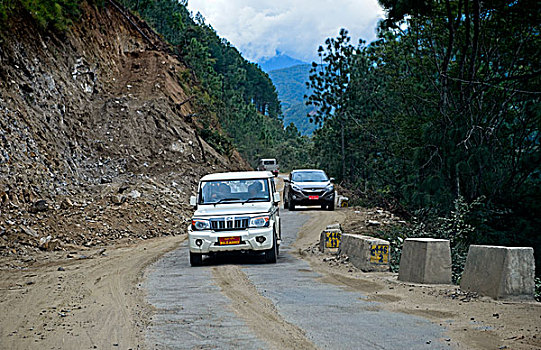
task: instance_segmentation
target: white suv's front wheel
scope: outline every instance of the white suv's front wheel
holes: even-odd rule
[[[202,264],[202,254],[198,253],[194,253],[190,252],[190,262],[191,266],[201,266]]]
[[[277,263],[278,249],[276,234],[274,231],[273,238],[273,247],[265,251],[265,261],[268,263]]]

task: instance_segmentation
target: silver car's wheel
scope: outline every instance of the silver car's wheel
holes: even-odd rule
[[[291,201],[291,202],[288,203],[288,208],[290,211],[294,211],[295,209],[295,203]]]

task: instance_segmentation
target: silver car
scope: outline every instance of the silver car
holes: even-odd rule
[[[334,179],[327,176],[323,170],[313,169],[299,169],[291,172],[288,178],[284,179],[285,183],[284,192],[284,208],[287,208],[291,211],[295,210],[297,205],[318,205],[323,209],[334,210],[335,206],[335,191],[333,183]]]

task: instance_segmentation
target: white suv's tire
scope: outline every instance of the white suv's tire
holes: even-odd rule
[[[190,262],[191,266],[201,266],[202,264],[202,254],[198,253],[194,253],[190,252]]]
[[[275,263],[277,262],[278,252],[278,248],[276,235],[274,232],[273,239],[273,247],[265,251],[265,259],[266,263]]]

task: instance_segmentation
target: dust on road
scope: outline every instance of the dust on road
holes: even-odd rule
[[[282,316],[278,313],[275,306],[271,300],[260,295],[256,288],[239,266],[228,265],[213,267],[212,272],[215,279],[221,290],[231,301],[231,307],[235,312],[239,316],[248,324],[261,340],[270,345],[275,349],[316,349],[316,347],[311,341],[307,339],[304,333],[301,329],[294,325],[285,321]]]
[[[184,240],[186,236],[179,236],[142,241],[137,245],[109,247],[105,250],[86,251],[74,254],[74,259],[61,260],[19,271],[0,271],[0,347],[6,349],[92,349],[127,348],[137,349],[144,341],[141,330],[145,328],[152,311],[138,286],[143,270],[163,254],[178,247],[179,243]]]

